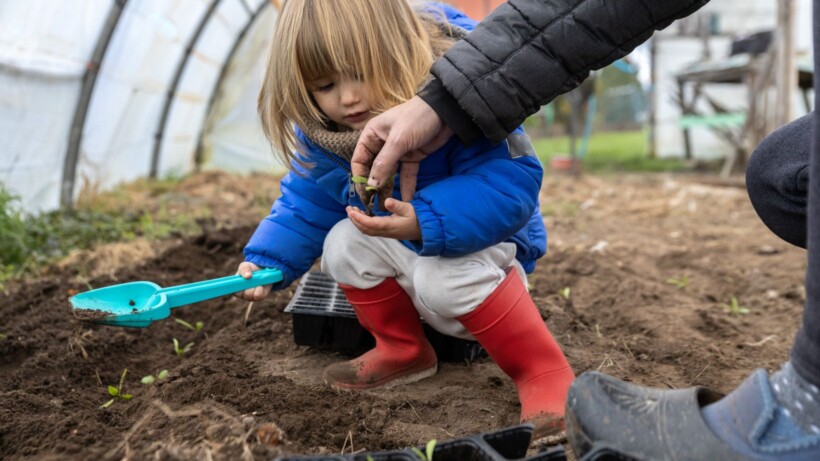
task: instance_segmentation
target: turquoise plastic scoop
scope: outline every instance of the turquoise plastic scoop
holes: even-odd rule
[[[276,269],[263,269],[252,273],[251,279],[246,279],[239,275],[230,276],[171,287],[163,288],[150,281],[142,281],[120,284],[92,290],[74,296],[70,299],[75,317],[82,320],[107,325],[140,328],[145,328],[154,321],[169,317],[170,309],[231,294],[250,288],[276,283],[283,279],[282,273]]]

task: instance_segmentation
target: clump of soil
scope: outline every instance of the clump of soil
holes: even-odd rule
[[[109,313],[104,311],[93,309],[89,309],[75,308],[73,311],[74,317],[82,321],[91,322],[95,322],[103,320],[109,317]]]
[[[293,293],[293,286],[251,306],[231,296],[174,309],[171,317],[140,330],[90,324],[74,317],[67,298],[90,288],[147,279],[164,287],[233,274],[258,219],[230,218],[230,209],[244,209],[236,200],[213,210],[234,228],[210,228],[198,237],[165,242],[155,256],[94,274],[55,264],[43,277],[10,285],[0,307],[0,365],[0,454],[7,459],[251,459],[265,460],[288,454],[332,454],[393,449],[420,444],[432,438],[446,440],[517,424],[519,409],[514,385],[489,358],[467,363],[441,363],[439,374],[421,382],[392,389],[354,393],[334,391],[321,383],[322,368],[345,357],[333,352],[294,345],[290,316],[282,312]],[[531,293],[553,335],[561,344],[576,373],[600,370],[637,383],[667,388],[704,385],[728,392],[756,367],[777,368],[786,358],[802,312],[805,254],[774,237],[757,219],[742,188],[705,185],[695,177],[635,176],[614,179],[549,177],[545,181],[542,205],[550,234],[550,251],[530,277]],[[220,203],[220,185],[241,183],[211,175],[212,190],[195,181],[196,198],[204,204]],[[122,391],[135,397],[100,408],[110,397],[107,385],[117,386],[124,368],[129,369]],[[140,384],[140,377],[168,369],[169,376],[150,385]],[[733,296],[751,313],[737,316],[726,311]],[[201,332],[188,329],[173,318],[206,325]],[[188,353],[176,355],[173,339],[182,346],[195,343]]]

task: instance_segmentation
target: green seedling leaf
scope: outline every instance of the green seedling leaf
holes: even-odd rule
[[[196,330],[196,329],[193,325],[186,321],[182,319],[178,318],[176,318],[175,321],[177,323],[191,330],[197,331]]]
[[[428,441],[425,447],[425,452],[423,452],[416,447],[412,447],[411,450],[420,460],[427,461],[432,461],[435,448],[437,441],[434,439],[430,439],[432,440]]]
[[[0,333],[0,340],[6,339],[7,337],[7,335],[5,334]]]
[[[570,287],[565,287],[559,291],[559,293],[563,298],[568,299],[569,299],[571,294],[571,290]]]
[[[423,452],[417,448],[416,447],[412,447],[411,450],[420,460],[426,460],[426,458]]]
[[[432,439],[427,443],[426,448],[427,461],[432,461],[435,448],[437,442],[436,439]]]
[[[156,377],[152,375],[144,376],[141,380],[142,384],[150,385],[159,380],[165,379],[168,375],[168,370],[163,370],[158,373]]]
[[[180,348],[179,343],[179,341],[175,338],[173,338],[174,348],[175,353],[179,356],[183,356],[188,352],[189,352],[194,345],[196,343],[192,342],[187,344],[184,347]]]
[[[678,288],[678,289],[682,289],[688,286],[689,281],[689,277],[687,276],[681,276],[683,277],[672,278],[666,279],[666,283],[670,284]]]
[[[129,400],[133,398],[133,394],[124,394],[122,390],[125,377],[127,373],[127,367],[123,372],[120,379],[118,386],[109,385],[107,386],[108,392],[114,398],[102,404],[100,408],[103,409],[109,407],[117,399]]]
[[[351,181],[356,184],[366,184],[368,180],[366,177],[362,176],[352,176]]]
[[[175,321],[177,323],[184,326],[189,329],[193,331],[197,331],[198,332],[203,330],[204,326],[204,322],[200,321],[196,322],[196,324],[194,325],[182,319],[176,318]]]
[[[738,315],[751,313],[749,309],[740,305],[736,297],[732,296],[729,304],[723,303],[720,305],[723,307],[724,311],[732,315]]]

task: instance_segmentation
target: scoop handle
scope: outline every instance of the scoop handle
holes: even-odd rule
[[[240,275],[235,275],[160,289],[156,294],[165,294],[170,308],[182,306],[235,293],[250,288],[276,283],[282,281],[283,275],[279,269],[268,268],[253,272],[250,279],[246,279]]]

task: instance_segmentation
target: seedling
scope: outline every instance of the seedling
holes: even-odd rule
[[[684,288],[688,285],[689,281],[689,277],[685,275],[684,276],[675,278],[675,277],[667,279],[666,282],[667,283],[672,285],[679,289],[683,289]]]
[[[7,335],[5,334],[0,333],[0,340],[6,339],[7,337]]]
[[[368,180],[368,178],[363,176],[353,176],[351,179],[354,184],[367,184]],[[376,187],[367,185],[366,188],[367,191],[376,191],[379,189]]]
[[[133,398],[133,394],[124,394],[122,391],[124,380],[127,373],[127,367],[123,372],[120,379],[118,386],[109,385],[108,390],[109,394],[114,398],[102,404],[100,408],[106,408],[113,404],[116,399],[129,400]]]
[[[571,294],[571,290],[570,287],[563,287],[559,292],[560,296],[564,297],[563,298],[568,300],[569,299]]]
[[[152,384],[156,381],[164,380],[168,375],[168,370],[161,370],[156,376],[150,375],[145,376],[141,379],[141,383],[148,385]]]
[[[186,344],[184,347],[180,348],[179,342],[177,338],[173,338],[174,350],[177,355],[181,357],[191,350],[195,343],[193,342]]]
[[[202,321],[198,321],[195,325],[193,325],[186,321],[182,319],[176,318],[175,321],[177,323],[184,326],[189,329],[193,331],[199,332],[203,330],[204,324]]]
[[[740,305],[736,297],[732,296],[729,304],[725,303],[721,303],[722,308],[723,306],[724,311],[732,315],[748,314],[750,311],[749,309]]]
[[[437,442],[436,439],[431,439],[426,445],[424,454],[422,451],[415,447],[411,449],[422,461],[432,461],[435,448]]]

